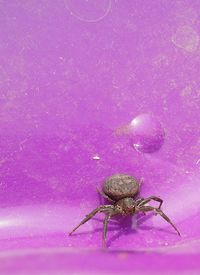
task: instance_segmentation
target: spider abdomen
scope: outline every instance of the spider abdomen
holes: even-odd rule
[[[116,201],[127,197],[134,197],[139,191],[139,182],[132,176],[124,174],[115,174],[108,178],[107,179],[104,184],[103,189],[104,193],[114,200]]]

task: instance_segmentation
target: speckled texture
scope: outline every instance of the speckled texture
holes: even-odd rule
[[[199,151],[200,139],[200,114],[199,110],[200,102],[200,20],[199,16],[200,4],[199,0],[168,1],[74,0],[40,1],[24,0],[0,1],[0,210],[0,251],[2,273],[22,271],[26,274],[36,271],[50,274],[52,266],[64,273],[69,264],[72,271],[87,274],[91,269],[94,273],[113,273],[120,265],[119,272],[138,270],[144,272],[148,267],[148,274],[182,272],[189,274],[199,273],[200,206],[199,201],[200,155]],[[102,223],[96,218],[86,224],[73,236],[69,238],[67,234],[88,211],[101,204],[95,187],[101,187],[105,178],[116,173],[126,173],[142,180],[141,196],[157,195],[164,199],[163,209],[177,226],[182,234],[181,238],[174,233],[173,229],[157,216],[150,216],[118,220],[111,225],[108,234],[108,250],[131,251],[125,255],[118,252],[107,254],[97,251],[101,246]],[[82,270],[80,266],[83,261],[87,264]],[[64,250],[64,256],[60,256],[59,249]],[[118,257],[124,261],[124,265],[118,262]],[[82,249],[90,250],[85,255]],[[133,125],[133,121],[140,122]]]
[[[121,174],[116,174],[107,178],[104,183],[102,188],[105,194],[109,196],[111,199],[116,200],[122,199],[128,197],[135,197],[139,191],[139,185],[140,187],[139,181],[132,176],[131,175]]]

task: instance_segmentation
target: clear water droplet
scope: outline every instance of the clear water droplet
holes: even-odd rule
[[[93,23],[91,22],[98,22],[100,21],[108,15],[111,9],[112,5],[112,0],[75,0],[77,1],[71,0],[65,0],[65,4],[67,9],[68,9],[72,16],[81,21]]]
[[[145,153],[152,153],[158,151],[162,146],[164,142],[165,134],[164,130],[162,126],[158,120],[153,115],[149,114],[141,114],[133,119],[130,124],[129,127],[129,134],[133,147],[138,151]]]

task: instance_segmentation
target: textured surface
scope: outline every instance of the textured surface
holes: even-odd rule
[[[124,174],[116,174],[109,177],[107,178],[103,184],[102,188],[105,194],[109,196],[111,199],[116,200],[122,199],[128,197],[135,197],[137,194],[139,190],[140,182],[132,176]]]
[[[196,273],[200,250],[199,240],[200,210],[199,198],[200,190],[200,137],[200,108],[200,50],[199,41],[200,35],[199,0],[168,1],[77,0],[65,0],[49,1],[15,0],[0,2],[0,207],[0,256],[5,264],[0,266],[11,272],[32,266],[29,270],[44,268],[42,272],[51,268],[52,260],[59,269],[59,263],[64,260],[57,251],[64,249],[66,258],[75,257],[71,264],[72,270],[87,273],[90,268],[90,261],[95,258],[91,265],[97,274],[107,259],[105,271],[114,272],[118,254],[112,253],[107,258],[100,252],[85,253],[75,249],[100,249],[102,225],[100,216],[81,227],[74,236],[69,238],[67,234],[85,214],[100,203],[96,188],[101,186],[105,178],[115,173],[128,173],[142,180],[141,196],[157,195],[164,199],[163,209],[170,217],[180,230],[182,237],[178,237],[170,226],[157,216],[153,217],[149,216],[114,221],[110,226],[108,237],[109,249],[133,251],[124,259],[127,272],[139,268],[140,262],[144,269],[148,266],[148,274],[155,272],[158,263],[158,272],[179,271],[181,260],[188,274]],[[81,260],[82,252],[88,264],[83,271],[77,265]],[[152,263],[144,252],[151,251]],[[16,252],[14,256],[10,254],[14,248]],[[49,252],[51,260],[45,260]],[[67,264],[63,264],[63,273]],[[78,252],[70,252],[72,248]]]

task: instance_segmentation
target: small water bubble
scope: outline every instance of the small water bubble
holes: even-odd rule
[[[181,26],[181,27],[177,29],[176,33],[172,36],[172,41],[177,47],[181,48],[190,53],[196,51],[199,45],[199,36],[197,32],[191,26],[187,25],[185,26]]]
[[[100,160],[100,156],[98,155],[96,155],[91,158],[94,160]]]
[[[112,4],[112,0],[75,0],[77,1],[71,0],[65,0],[65,4],[71,15],[75,17],[77,19],[81,21],[92,23],[98,22],[100,21],[108,15],[111,10]]]
[[[164,142],[165,133],[160,123],[153,115],[149,114],[141,114],[133,119],[130,124],[129,127],[129,134],[133,147],[138,151],[145,153],[152,153],[158,151],[162,146]]]

